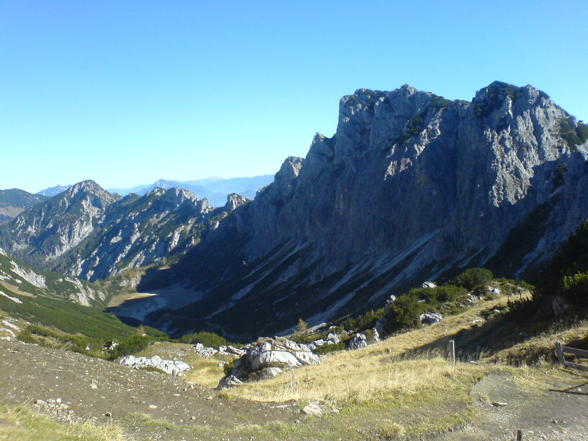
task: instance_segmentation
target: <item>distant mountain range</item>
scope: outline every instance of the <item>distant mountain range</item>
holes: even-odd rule
[[[91,280],[104,279],[120,273],[125,270],[162,262],[186,251],[197,244],[202,233],[209,229],[217,228],[220,220],[230,212],[248,200],[238,195],[229,195],[225,207],[213,209],[206,199],[198,199],[187,190],[175,188],[171,189],[156,188],[142,196],[132,193],[124,197],[106,191],[93,181],[83,181],[52,198],[42,201],[0,226],[0,244],[9,254],[37,267]]]
[[[112,188],[107,191],[124,196],[133,193],[143,195],[157,188],[169,189],[174,188],[181,188],[189,191],[200,199],[207,199],[213,207],[219,207],[224,205],[229,194],[235,193],[243,196],[249,199],[254,199],[257,191],[271,183],[273,179],[273,175],[263,175],[251,177],[221,178],[217,177],[188,181],[167,180],[161,179],[151,184],[137,186],[130,188]],[[38,194],[50,197],[54,196],[68,189],[70,187],[60,185],[40,191]]]

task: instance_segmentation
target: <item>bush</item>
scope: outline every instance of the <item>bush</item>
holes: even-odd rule
[[[336,344],[326,344],[315,349],[314,352],[319,355],[325,355],[325,354],[337,351],[344,350],[346,346],[344,341],[342,341]]]
[[[224,364],[223,368],[225,376],[226,376],[230,375],[231,371],[233,368],[235,364],[236,359],[232,359],[234,360],[231,360],[225,364]]]
[[[346,319],[341,324],[344,329],[350,331],[361,331],[370,328],[374,327],[377,320],[384,316],[384,309],[380,307],[380,309],[368,311],[356,317]]]
[[[193,344],[200,343],[205,346],[217,348],[217,350],[220,346],[224,346],[231,345],[238,346],[237,344],[233,344],[223,337],[215,333],[203,331],[195,333],[187,334],[180,338],[180,342],[184,343]]]
[[[148,336],[139,335],[135,335],[119,341],[119,344],[109,356],[108,359],[115,359],[119,357],[136,353],[141,351],[145,349],[154,340]]]
[[[572,303],[580,305],[588,305],[588,272],[582,272],[571,275],[564,276],[562,280],[562,289],[560,294],[568,299]]]
[[[389,309],[386,319],[384,331],[388,334],[402,329],[421,326],[419,318],[420,314],[424,312],[424,307],[422,303],[419,303],[417,297],[413,295],[408,294],[399,296]]]
[[[493,280],[493,273],[489,270],[482,268],[470,268],[460,274],[451,280],[450,284],[456,285],[471,290],[476,287],[480,285],[486,284]]]

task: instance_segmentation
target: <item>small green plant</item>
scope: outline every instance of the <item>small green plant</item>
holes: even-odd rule
[[[226,376],[230,375],[232,370],[235,365],[235,359],[234,359],[224,364],[223,369],[225,376]]]
[[[486,284],[493,280],[493,273],[489,270],[482,268],[470,268],[453,278],[450,282],[451,284],[463,287],[470,290],[480,285]]]
[[[301,334],[303,334],[307,332],[308,330],[308,324],[301,318],[299,318],[296,329],[296,333]]]

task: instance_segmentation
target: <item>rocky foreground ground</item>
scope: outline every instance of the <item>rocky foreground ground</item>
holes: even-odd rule
[[[271,439],[314,440],[331,439],[321,428],[321,423],[332,425],[339,418],[347,418],[352,410],[343,408],[340,415],[328,415],[327,420],[303,415],[300,410],[304,403],[264,403],[248,401],[213,390],[190,384],[179,378],[157,372],[132,368],[66,351],[47,348],[15,341],[0,341],[0,405],[27,404],[33,411],[49,415],[61,422],[87,422],[120,425],[128,440],[250,440]],[[506,374],[490,374],[481,379],[472,390],[472,406],[482,410],[473,421],[444,434],[432,434],[425,439],[448,440],[508,440],[517,428],[523,429],[525,440],[587,441],[588,434],[588,378],[579,374],[568,373],[553,379],[551,390],[529,391],[521,381],[515,381]],[[365,434],[365,439],[398,439],[391,434]],[[339,427],[343,433],[352,429]],[[337,435],[333,439],[348,439]],[[316,437],[310,436],[316,428]]]

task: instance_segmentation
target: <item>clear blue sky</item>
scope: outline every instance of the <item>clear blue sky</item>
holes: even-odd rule
[[[0,188],[19,187],[33,192],[57,183],[66,184],[90,178],[107,187],[121,187],[152,182],[159,178],[194,179],[213,175],[227,177],[274,173],[287,155],[305,156],[315,131],[330,135],[335,131],[339,98],[362,87],[392,90],[406,83],[454,99],[470,99],[478,89],[497,79],[520,85],[531,84],[545,91],[559,104],[580,119],[588,120],[588,4],[587,0],[403,1],[304,1],[94,0],[0,0],[0,139],[1,157]]]

